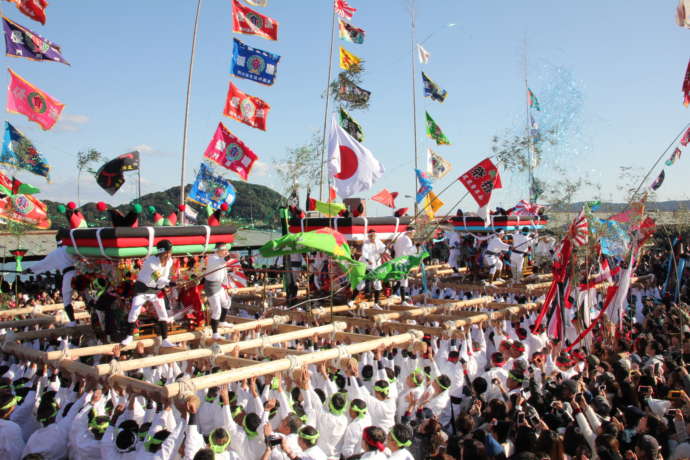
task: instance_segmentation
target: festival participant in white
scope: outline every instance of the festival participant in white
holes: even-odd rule
[[[20,460],[25,446],[24,440],[22,436],[22,431],[19,425],[9,419],[17,407],[17,400],[12,393],[8,392],[0,395],[0,458],[10,460]]]
[[[217,243],[215,247],[215,252],[207,258],[204,280],[204,289],[209,305],[211,317],[211,326],[214,340],[222,337],[218,333],[219,324],[224,321],[231,305],[231,300],[226,290],[229,283],[226,265],[228,260],[228,252],[226,243]]]
[[[460,238],[457,232],[453,231],[448,231],[447,234],[449,250],[448,264],[453,270],[456,274],[458,271],[458,262],[461,252],[461,243]]]
[[[72,302],[72,293],[73,295],[72,281],[76,274],[74,266],[77,260],[75,256],[67,252],[67,248],[63,246],[62,242],[56,235],[57,245],[58,247],[41,260],[35,263],[32,267],[25,270],[24,272],[38,274],[55,270],[61,271],[62,279],[61,293],[65,311],[70,321],[69,326],[72,326],[76,324]]]
[[[504,230],[500,229],[494,234],[484,237],[473,235],[478,241],[487,241],[487,245],[485,250],[483,259],[485,268],[486,266],[489,270],[489,282],[493,282],[498,272],[499,276],[503,267],[503,263],[500,257],[500,253],[509,251],[510,246],[502,241],[501,238],[504,234]]]
[[[367,266],[367,270],[374,270],[382,264],[382,255],[386,252],[386,247],[377,237],[376,231],[372,229],[368,233],[368,240],[362,244],[361,255],[359,259],[361,262],[365,262]],[[382,288],[382,282],[378,279],[373,281],[375,307],[378,307],[379,299]],[[366,282],[362,280],[358,285],[354,293],[355,298],[359,291],[365,290]]]
[[[169,320],[165,304],[164,291],[170,284],[169,276],[172,265],[172,254],[173,244],[168,240],[162,240],[156,244],[157,254],[146,258],[139,273],[134,287],[136,295],[132,298],[132,303],[128,318],[128,336],[122,341],[122,345],[129,345],[133,340],[132,331],[145,303],[150,302],[154,307],[157,315],[163,347],[173,347],[172,343],[167,340]]]
[[[407,231],[401,234],[396,238],[393,246],[395,257],[409,256],[417,253],[417,249],[411,238],[414,229],[408,227]],[[401,298],[401,304],[405,306],[409,306],[413,305],[406,300],[407,291],[409,284],[409,279],[406,277],[399,281],[400,296]]]
[[[533,237],[529,235],[529,227],[523,227],[520,232],[516,231],[512,234],[512,243],[510,257],[511,269],[513,277],[513,282],[517,283],[522,279],[524,260],[526,254],[528,253],[533,243],[534,239]]]

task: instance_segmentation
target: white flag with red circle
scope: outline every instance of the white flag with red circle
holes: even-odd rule
[[[384,168],[368,149],[357,141],[338,124],[335,117],[333,117],[329,137],[329,158],[328,162],[329,174],[333,177],[334,185],[340,197],[347,198],[357,194],[367,192],[372,186],[384,173]]]

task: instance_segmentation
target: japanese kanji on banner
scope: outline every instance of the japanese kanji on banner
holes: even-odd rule
[[[207,164],[202,162],[195,181],[188,195],[188,199],[199,204],[211,206],[215,210],[219,209],[224,202],[229,206],[233,206],[236,198],[236,191],[229,180],[215,173]]]
[[[257,129],[266,130],[267,117],[271,107],[264,101],[256,97],[248,95],[241,91],[231,82],[230,82],[224,110],[224,115],[234,119]]]
[[[205,157],[228,169],[237,173],[243,180],[247,180],[249,174],[253,165],[258,159],[257,155],[250,149],[238,138],[227,129],[221,122],[218,126],[216,131],[204,154]]]
[[[479,206],[486,206],[490,200],[493,189],[502,188],[501,179],[497,168],[490,159],[487,158],[463,174],[458,179],[467,189],[473,197]]]

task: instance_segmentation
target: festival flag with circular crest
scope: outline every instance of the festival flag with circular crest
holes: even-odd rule
[[[241,141],[238,137],[233,134],[220,122],[215,133],[204,154],[205,157],[228,169],[237,173],[243,180],[247,180],[249,174],[258,156]]]
[[[43,130],[51,129],[55,124],[59,118],[65,105],[55,99],[22,78],[8,68],[10,75],[10,83],[8,89],[6,110],[11,113],[22,114],[26,116],[31,120],[39,124]]]
[[[241,91],[231,82],[230,82],[224,110],[223,114],[247,125],[258,129],[266,131],[267,116],[271,108],[269,104],[257,97],[251,96]]]
[[[2,17],[6,48],[6,55],[17,57],[21,57],[37,61],[53,61],[69,65],[69,63],[62,57],[60,46],[47,40],[36,33],[18,24],[5,17]]]
[[[271,40],[277,40],[278,32],[278,21],[254,11],[241,3],[237,0],[233,0],[233,8],[232,12],[233,22],[233,32],[257,36]]]
[[[236,38],[234,40],[231,70],[232,74],[238,77],[254,81],[261,84],[268,85],[273,85],[276,75],[278,62],[280,61],[280,56],[269,52],[246,45]]]

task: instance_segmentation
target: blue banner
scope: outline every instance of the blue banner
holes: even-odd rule
[[[426,172],[416,169],[417,180],[419,184],[419,188],[416,194],[416,201],[418,204],[421,203],[426,196],[432,189],[432,181]]]
[[[0,163],[29,171],[37,175],[42,176],[49,180],[50,167],[45,159],[34,146],[30,140],[8,122],[5,122],[5,130],[4,139],[0,156]]]
[[[237,39],[234,39],[233,54],[231,66],[231,70],[232,74],[238,77],[251,80],[264,85],[273,85],[276,76],[277,68],[280,56],[269,52],[251,47],[243,43]]]
[[[196,179],[188,196],[190,200],[205,206],[209,205],[214,209],[219,209],[222,204],[227,203],[229,207],[234,204],[236,197],[236,192],[230,181],[222,176],[216,175],[206,163],[201,163]]]

